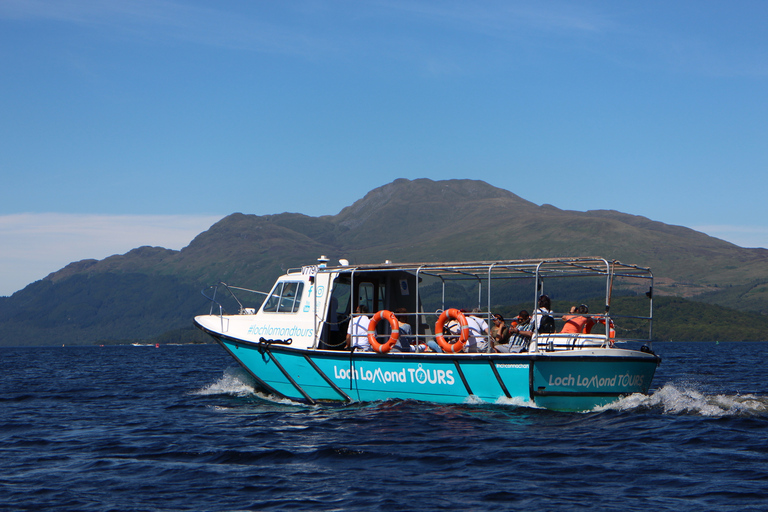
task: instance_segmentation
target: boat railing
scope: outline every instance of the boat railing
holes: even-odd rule
[[[547,352],[571,350],[575,350],[587,348],[605,348],[611,346],[611,340],[604,334],[565,333],[547,333],[538,335],[538,350]]]
[[[220,282],[201,291],[202,295],[208,299],[211,304],[209,314],[217,314],[221,316],[228,314],[227,310],[223,302],[229,302],[233,308],[235,303],[237,306],[237,314],[243,315],[256,313],[260,307],[265,297],[270,294],[265,292],[229,285],[224,282]],[[259,301],[248,301],[250,306],[245,306],[235,293],[235,289],[236,291],[262,295]],[[219,297],[220,293],[220,288],[224,289],[228,293],[223,297]],[[217,313],[213,313],[215,309],[219,309]]]
[[[631,340],[614,340],[605,334],[563,333],[543,333],[538,335],[539,345],[539,351],[546,352],[569,350],[576,350],[586,348],[605,348],[613,345],[614,341],[618,342],[633,341]],[[409,335],[414,341],[417,346],[424,346],[435,340],[436,334],[430,330],[424,333],[413,333]],[[490,333],[482,336],[487,352],[493,352]],[[389,328],[384,328],[385,332],[377,334],[378,341],[383,343],[390,334]]]
[[[592,318],[607,325],[595,325],[593,333],[565,333],[561,332],[547,333],[537,333],[539,351],[544,352],[614,347],[616,344],[632,342],[648,342],[649,338],[617,336],[613,319],[649,321],[651,317],[640,315],[624,315],[590,314]],[[436,334],[434,330],[435,323],[444,310],[439,309],[433,312],[406,312],[398,313],[398,317],[405,317],[413,330],[410,336],[416,345],[426,345],[435,340]],[[381,322],[377,328],[379,340],[382,344],[391,333],[389,325],[385,322]],[[487,351],[494,351],[489,327],[488,333],[482,336]],[[495,313],[481,312],[477,314],[488,323]],[[565,313],[550,312],[557,321],[563,321],[563,317],[571,313]],[[352,314],[353,317],[360,314]]]

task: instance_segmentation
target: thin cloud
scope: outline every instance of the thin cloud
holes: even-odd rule
[[[490,2],[476,3],[456,2],[452,3],[442,2],[411,2],[393,1],[391,2],[379,2],[378,5],[394,11],[404,12],[434,24],[447,24],[461,30],[468,30],[496,35],[502,35],[514,32],[523,27],[531,28],[545,32],[603,32],[613,27],[614,23],[610,19],[599,12],[582,7],[581,4],[562,3],[535,4],[515,2]]]
[[[107,31],[111,34],[134,38],[144,41],[180,41],[188,43],[274,53],[313,54],[330,50],[327,40],[310,36],[298,25],[290,25],[248,13],[229,12],[224,8],[212,8],[164,0],[128,0],[103,2],[90,0],[4,0],[0,5],[0,18],[23,20],[47,20]]]
[[[700,225],[691,227],[696,230],[745,248],[768,248],[768,227],[762,226],[728,225]]]
[[[702,23],[681,24],[674,21],[691,13],[685,6],[674,4],[658,8],[652,19],[646,16],[647,10],[624,4],[589,4],[581,2],[551,2],[543,3],[491,1],[481,3],[388,1],[376,2],[379,9],[373,14],[393,18],[398,15],[409,21],[421,20],[425,25],[437,26],[454,32],[494,38],[503,46],[509,43],[560,48],[564,40],[621,67],[657,69],[661,66],[672,71],[714,76],[766,76],[768,69],[764,56],[766,47],[761,21],[767,9],[760,3],[739,6],[753,16],[744,16],[726,8],[696,9],[696,15]],[[703,29],[710,19],[715,21],[716,30]],[[729,19],[727,23],[717,23],[722,16]]]
[[[62,268],[71,262],[86,259],[101,259],[116,254],[122,254],[141,246],[158,246],[178,250],[189,244],[193,238],[219,220],[221,216],[147,215],[89,215],[46,213],[39,214],[25,213],[0,216],[0,295],[9,295],[30,283]]]
[[[228,10],[228,4],[211,4],[215,8],[165,0],[127,0],[104,2],[89,0],[6,0],[0,4],[0,18],[54,21],[106,32],[112,37],[126,37],[149,42],[179,42],[270,53],[289,54],[326,59],[353,54],[372,56],[381,55],[411,60],[414,52],[427,55],[426,60],[445,59],[456,50],[456,43],[451,43],[448,48],[432,39],[435,29],[452,41],[463,36],[497,39],[504,46],[511,41],[524,42],[534,35],[545,36],[604,32],[614,25],[604,13],[568,3],[551,4],[543,7],[524,3],[491,2],[478,4],[427,2],[341,2],[333,4],[319,4],[312,2],[250,4],[238,11]]]
[[[633,68],[660,68],[713,76],[765,76],[768,72],[764,58],[765,42],[758,21],[764,12],[762,5],[741,7],[755,14],[749,19],[738,19],[743,31],[731,28],[735,23],[725,24],[717,33],[674,23],[682,9],[675,5],[659,8],[659,18],[669,21],[654,24],[640,14],[647,11],[629,6],[561,1],[542,3],[489,1],[480,3],[400,1],[315,3],[309,1],[284,3],[263,2],[234,5],[226,3],[197,4],[166,0],[4,0],[0,5],[0,18],[16,20],[45,20],[81,26],[107,33],[112,37],[122,37],[150,43],[184,43],[320,59],[333,59],[354,54],[375,58],[382,55],[404,60],[420,59],[439,70],[463,67],[457,60],[466,65],[490,54],[508,55],[521,51],[517,46],[552,49],[578,47],[616,65]],[[718,8],[696,11],[704,21],[718,16]],[[466,37],[477,39],[478,49],[467,43]]]

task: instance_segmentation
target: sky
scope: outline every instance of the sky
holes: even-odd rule
[[[221,218],[236,212],[261,215],[294,212],[314,216],[335,214],[373,189],[399,178],[478,179],[534,202],[571,210],[612,209],[698,230],[744,247],[768,247],[768,19],[768,1],[625,1],[320,1],[0,0],[0,295],[9,295],[76,260],[105,258],[147,244],[179,250]]]

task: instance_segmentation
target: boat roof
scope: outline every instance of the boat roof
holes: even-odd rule
[[[603,257],[573,257],[457,262],[428,262],[394,263],[389,261],[375,264],[351,264],[335,266],[320,265],[306,266],[301,269],[292,269],[289,273],[297,272],[326,273],[385,272],[402,271],[456,278],[463,276],[475,278],[481,276],[493,278],[534,277],[609,276],[652,279],[652,273],[649,268],[604,258]]]

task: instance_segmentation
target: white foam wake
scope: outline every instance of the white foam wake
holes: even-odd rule
[[[198,395],[222,395],[222,394],[241,397],[244,396],[256,395],[257,391],[253,384],[251,377],[245,371],[238,367],[232,367],[226,369],[219,380],[195,392]]]
[[[527,401],[521,398],[517,397],[513,397],[509,398],[505,397],[499,397],[495,403],[499,405],[505,405],[519,407],[523,407],[535,409],[541,409],[532,401]]]
[[[260,399],[275,404],[295,406],[302,405],[289,399],[274,396],[257,389],[256,385],[252,377],[242,367],[230,367],[225,370],[221,378],[215,382],[193,393],[197,395],[226,395],[238,397],[251,397]]]
[[[711,417],[736,416],[761,416],[768,415],[768,397],[752,395],[709,395],[690,387],[679,387],[674,384],[667,384],[650,395],[635,394],[623,398],[618,401],[594,410],[629,410],[643,408],[661,409],[665,414],[690,414]]]

